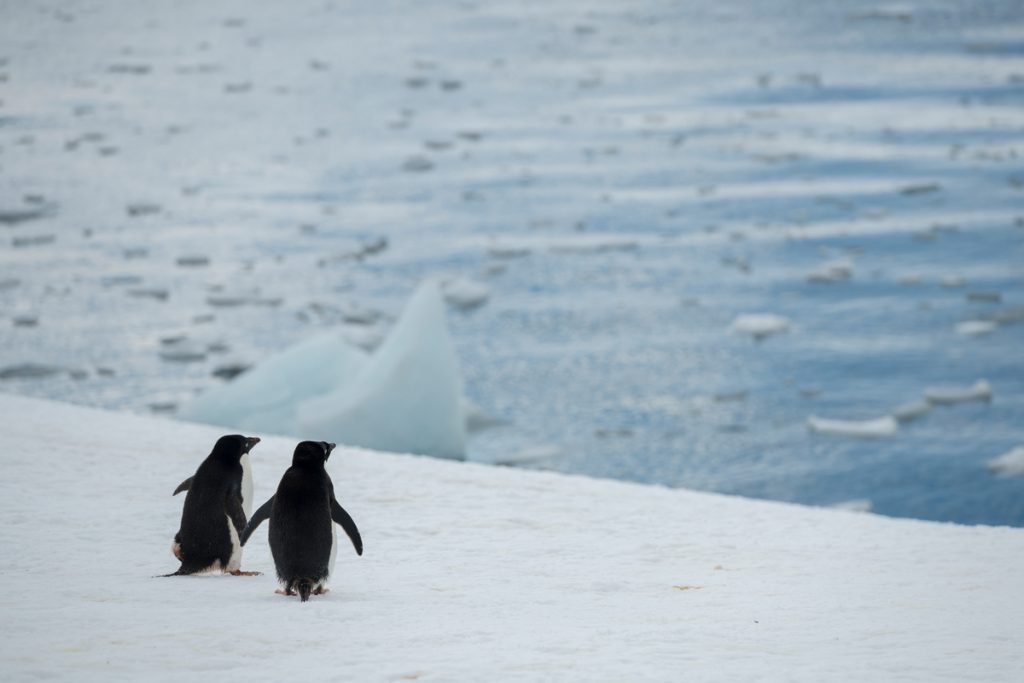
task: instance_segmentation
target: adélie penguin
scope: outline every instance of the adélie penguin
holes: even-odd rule
[[[360,533],[351,517],[336,500],[333,484],[324,466],[335,444],[324,442],[304,441],[295,446],[292,465],[284,474],[275,494],[255,512],[241,535],[242,545],[262,522],[269,518],[269,541],[281,589],[277,592],[286,595],[299,595],[301,602],[306,602],[311,594],[318,595],[327,592],[326,584],[332,571],[337,537],[332,521],[341,526],[350,539],[358,555],[362,555],[363,548]]]
[[[228,435],[220,438],[194,475],[181,484],[174,494],[187,489],[179,531],[175,535],[172,551],[182,564],[177,571],[166,576],[184,575],[217,571],[240,575],[253,574],[239,571],[242,552],[240,538],[246,524],[246,514],[243,508],[243,469],[241,461],[261,439],[239,435]]]

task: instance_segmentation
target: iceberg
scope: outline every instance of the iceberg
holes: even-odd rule
[[[428,280],[417,289],[389,335],[372,355],[348,342],[344,328],[323,333],[272,356],[230,381],[197,397],[178,413],[184,419],[254,432],[327,440],[377,449],[459,459],[465,458],[466,424],[467,417],[459,367],[446,322],[444,305],[438,284]]]
[[[308,339],[271,356],[229,382],[205,392],[194,399],[178,413],[182,419],[256,432],[285,435],[297,435],[296,410],[299,403],[312,397],[328,393],[348,381],[367,364],[369,355],[346,342],[340,331],[330,331]]]
[[[436,282],[426,281],[414,293],[392,331],[358,374],[330,392],[301,403],[297,411],[298,432],[310,437],[381,450],[412,453],[457,459],[465,458],[466,433],[461,376],[452,340],[447,328],[443,298]]]

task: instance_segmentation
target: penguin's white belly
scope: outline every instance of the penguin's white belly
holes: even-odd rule
[[[230,516],[225,515],[232,547],[231,554],[227,566],[223,571],[230,572],[239,570],[242,556],[242,547],[240,541],[239,535],[234,525],[231,520]]]
[[[241,487],[242,505],[247,521],[252,516],[253,494],[253,483],[250,459],[249,453],[244,453],[241,459],[241,465],[243,470],[243,474]]]
[[[325,584],[327,578],[333,574],[336,553],[337,551],[337,529],[336,525],[332,523],[331,525],[332,535],[332,542],[328,570],[328,575],[325,579]]]

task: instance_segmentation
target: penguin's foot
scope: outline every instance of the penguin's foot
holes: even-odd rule
[[[233,576],[261,576],[263,573],[256,571],[244,571],[237,569],[228,573]]]
[[[316,595],[323,595],[329,593],[329,589],[324,586],[319,586],[311,592]]]
[[[284,596],[295,596],[296,592],[288,590],[281,588],[275,589],[275,593]]]

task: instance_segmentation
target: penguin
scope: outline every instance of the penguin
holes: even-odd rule
[[[186,575],[218,570],[236,575],[251,575],[255,573],[240,571],[241,553],[240,536],[246,524],[246,514],[242,506],[243,475],[242,459],[259,442],[260,438],[237,435],[227,435],[218,439],[210,454],[201,464],[194,475],[181,484],[175,492],[187,491],[179,530],[173,540],[172,551],[181,564],[177,571],[166,576]]]
[[[275,494],[255,512],[240,537],[243,546],[258,526],[269,517],[269,541],[281,587],[277,592],[284,595],[299,595],[301,602],[307,602],[311,594],[318,595],[328,592],[326,583],[333,570],[337,536],[332,521],[341,526],[351,541],[357,554],[361,556],[363,551],[361,536],[352,517],[337,503],[332,482],[324,466],[335,444],[324,442],[304,441],[296,446],[291,467],[285,472]]]

